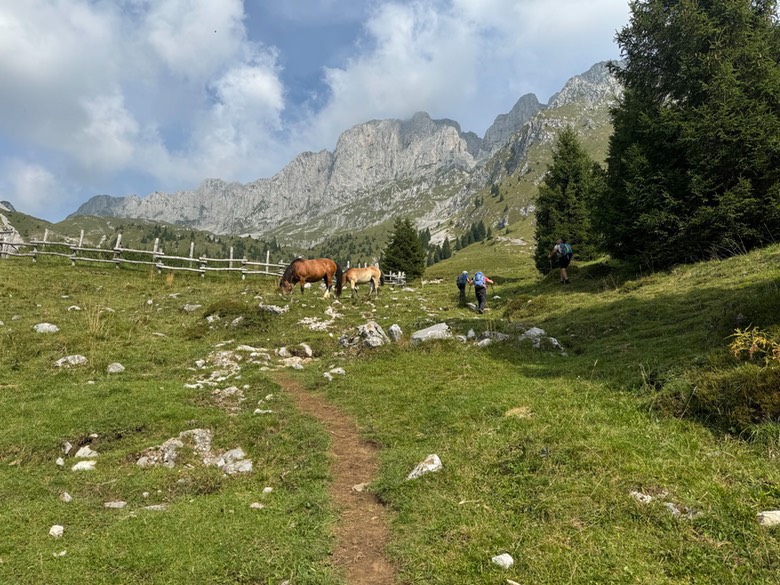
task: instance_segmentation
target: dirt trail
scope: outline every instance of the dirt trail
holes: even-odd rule
[[[357,491],[352,487],[371,482],[378,471],[379,465],[375,447],[361,439],[354,420],[322,397],[307,391],[296,381],[280,375],[274,378],[294,399],[297,406],[301,411],[314,417],[324,425],[331,438],[329,454],[333,479],[330,489],[331,498],[339,512],[339,520],[334,528],[336,543],[332,559],[333,564],[344,576],[348,585],[392,585],[396,583],[395,570],[385,556],[384,551],[389,538],[389,513],[370,493]]]

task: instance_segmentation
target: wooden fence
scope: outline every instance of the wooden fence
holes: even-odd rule
[[[124,264],[131,265],[146,265],[155,267],[159,274],[163,271],[182,271],[198,273],[202,277],[211,272],[231,272],[240,273],[243,280],[248,275],[264,275],[279,278],[288,264],[270,263],[270,251],[266,252],[265,262],[250,261],[246,258],[234,258],[232,246],[229,251],[229,258],[211,258],[204,256],[194,257],[194,242],[190,243],[189,256],[166,255],[159,246],[159,238],[155,239],[152,251],[121,247],[122,234],[118,233],[116,244],[111,248],[83,247],[84,231],[82,230],[77,245],[66,242],[49,242],[47,229],[42,240],[32,240],[26,243],[12,243],[5,240],[4,233],[0,233],[0,257],[29,257],[36,263],[38,256],[50,256],[68,259],[74,267],[77,262],[92,264],[113,264],[118,268]],[[384,274],[385,282],[393,286],[406,284],[405,272],[390,272]]]

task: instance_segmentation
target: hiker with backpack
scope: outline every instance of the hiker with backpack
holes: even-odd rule
[[[573,251],[571,246],[564,238],[559,238],[551,251],[550,250],[549,257],[551,258],[555,255],[557,259],[557,263],[560,270],[560,280],[561,284],[571,284],[568,275],[568,267],[573,256]]]
[[[483,314],[485,309],[487,289],[487,284],[493,284],[493,281],[482,272],[478,270],[471,281],[474,286],[475,293],[478,304],[478,313]]]
[[[467,271],[463,271],[456,279],[456,284],[459,290],[459,305],[465,305],[466,301],[466,287],[470,282],[469,276]]]

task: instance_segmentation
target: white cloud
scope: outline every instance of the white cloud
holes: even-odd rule
[[[241,0],[155,0],[145,3],[148,9],[138,32],[143,35],[156,54],[172,73],[196,81],[206,80],[242,51],[243,46],[246,42],[246,35],[243,23],[243,4]]]
[[[41,166],[18,159],[5,160],[1,166],[3,179],[0,182],[0,192],[2,199],[10,201],[17,210],[33,215],[39,215],[45,213],[54,203],[62,198],[63,191],[57,178],[49,171]]]
[[[366,28],[372,50],[353,59],[343,68],[326,69],[325,75],[332,94],[329,104],[318,115],[318,131],[323,135],[333,135],[357,123],[374,118],[407,117],[419,110],[431,111],[443,104],[462,103],[476,92],[475,66],[478,48],[472,41],[474,34],[468,24],[460,21],[451,14],[436,11],[430,3],[416,3],[409,5],[392,3],[380,6],[367,23]]]

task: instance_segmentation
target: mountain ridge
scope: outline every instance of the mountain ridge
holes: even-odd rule
[[[91,215],[158,220],[223,234],[248,234],[262,238],[272,234],[302,245],[311,245],[347,227],[358,229],[376,226],[394,215],[410,215],[430,224],[442,213],[450,215],[462,211],[467,201],[487,186],[519,170],[530,146],[550,136],[528,134],[541,115],[577,104],[578,114],[605,110],[620,90],[605,61],[568,80],[561,90],[552,96],[548,105],[541,104],[533,93],[522,96],[508,113],[498,115],[482,139],[472,132],[464,132],[458,122],[448,119],[432,119],[427,112],[417,112],[408,120],[391,119],[366,121],[342,132],[333,151],[301,152],[275,175],[244,184],[207,178],[197,188],[170,193],[154,192],[145,197],[97,195],[81,205],[72,216]],[[351,221],[343,220],[344,214],[351,216]]]

